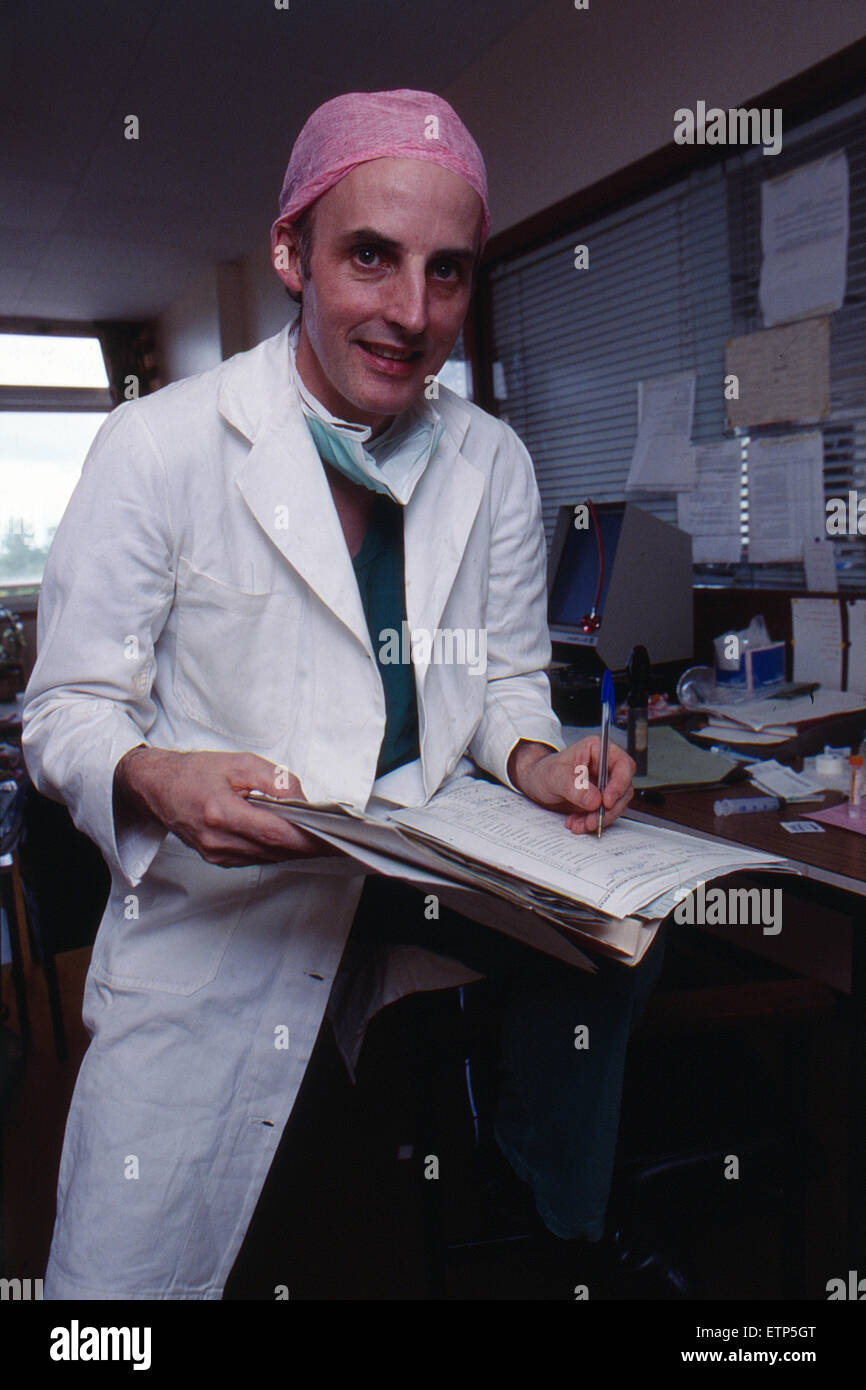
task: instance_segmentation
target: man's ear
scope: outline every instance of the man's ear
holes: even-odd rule
[[[272,254],[272,263],[279,278],[289,291],[294,294],[301,294],[303,289],[303,280],[300,264],[300,250],[295,232],[292,227],[280,228],[277,241]]]

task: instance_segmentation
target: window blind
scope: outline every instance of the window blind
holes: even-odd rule
[[[831,320],[832,409],[823,423],[826,496],[839,496],[856,487],[866,496],[866,176],[865,98],[786,134],[782,154],[769,159],[752,147],[697,170],[671,186],[583,224],[544,245],[493,264],[489,273],[494,393],[499,414],[515,428],[534,458],[549,542],[560,505],[584,499],[607,501],[622,499],[637,431],[637,383],[642,379],[692,369],[697,375],[692,439],[697,445],[728,437],[723,391],[725,339],[761,328],[757,294],[760,271],[760,182],[836,149],[847,149],[851,186],[848,284],[845,304]],[[743,565],[696,567],[696,582],[797,587],[804,584],[803,565]],[[866,581],[863,540],[837,540],[842,587],[862,587]],[[665,520],[676,522],[676,498],[662,495],[634,500]],[[749,435],[743,433],[742,534],[747,535],[746,489]],[[575,246],[588,247],[588,269],[575,269]]]
[[[761,260],[761,183],[844,148],[849,168],[849,235],[847,281],[844,303],[830,318],[830,416],[816,425],[767,427],[750,431],[750,437],[819,429],[823,437],[824,498],[847,497],[851,489],[866,497],[866,100],[866,96],[785,133],[783,151],[769,162],[752,149],[727,164],[727,179],[731,261],[728,269],[735,334],[753,333],[764,327],[758,300]],[[862,589],[866,584],[866,537],[832,537],[840,589]],[[802,563],[765,565],[738,566],[736,579],[753,587],[806,587]],[[743,448],[748,467],[748,441]]]

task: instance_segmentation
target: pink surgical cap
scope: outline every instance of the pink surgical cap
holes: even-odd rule
[[[485,163],[478,146],[451,106],[436,94],[405,89],[384,92],[344,94],[324,103],[308,118],[293,147],[280,196],[280,215],[271,228],[272,252],[281,227],[291,224],[310,205],[358,165],[382,157],[412,158],[433,161],[457,173],[480,195],[482,206],[481,248],[487,239],[490,224]]]

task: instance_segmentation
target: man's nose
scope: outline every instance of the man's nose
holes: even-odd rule
[[[428,291],[426,267],[405,266],[388,282],[391,293],[385,307],[386,318],[408,335],[418,335],[426,330],[428,322]]]

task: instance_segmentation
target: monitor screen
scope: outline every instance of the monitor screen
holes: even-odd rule
[[[566,505],[560,507],[550,557],[548,623],[552,640],[574,648],[594,647],[599,658],[613,670],[623,669],[634,644],[646,646],[653,664],[690,658],[693,647],[692,576],[692,542],[689,534],[629,502],[620,501],[595,504],[599,533],[591,513],[587,529],[574,528],[575,507]],[[587,634],[581,627],[582,618],[591,612],[600,579],[597,534],[601,534],[604,552],[604,579],[597,609],[598,627]]]
[[[588,529],[577,529],[571,523],[565,537],[558,565],[552,583],[549,601],[549,623],[554,627],[579,626],[583,617],[590,612],[596,595],[599,577],[599,554],[594,520],[590,519]],[[613,570],[616,550],[623,522],[624,508],[624,504],[609,509],[596,509],[603,542],[605,571],[598,611],[602,616]]]

